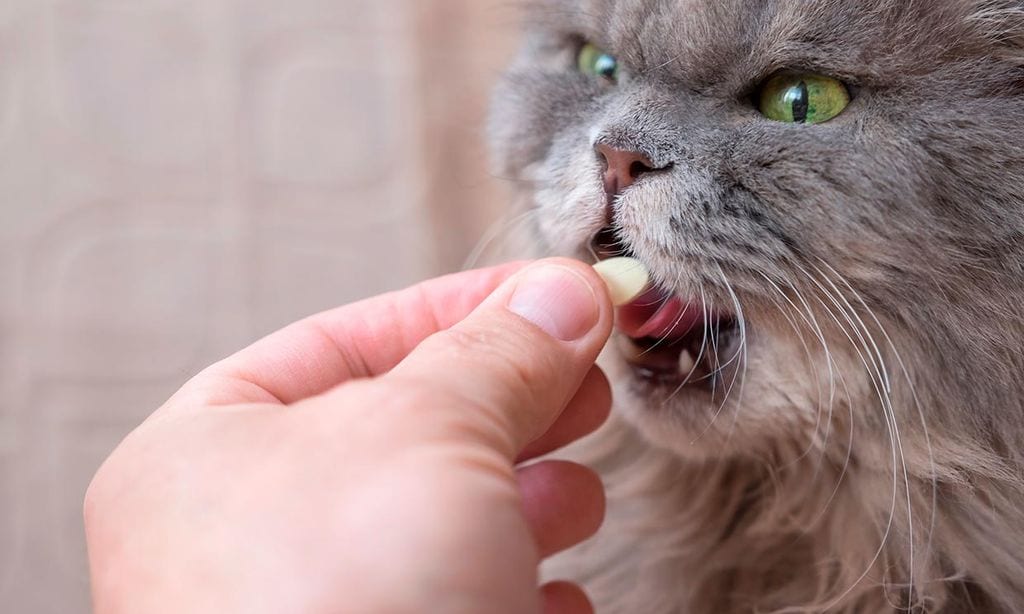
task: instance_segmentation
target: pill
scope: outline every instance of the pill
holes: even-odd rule
[[[608,286],[613,303],[616,307],[627,305],[641,295],[647,288],[650,282],[650,275],[646,267],[638,260],[631,258],[615,258],[606,260],[594,265],[595,270]]]

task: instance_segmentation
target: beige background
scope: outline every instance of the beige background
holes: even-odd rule
[[[458,267],[502,207],[501,186],[485,173],[480,133],[487,92],[506,55],[517,16],[504,0],[0,0],[0,610],[14,614],[87,612],[89,599],[79,507],[88,479],[111,448],[193,372],[246,343],[301,316]]]

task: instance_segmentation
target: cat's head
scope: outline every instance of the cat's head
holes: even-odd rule
[[[610,358],[620,409],[650,440],[686,455],[797,452],[810,446],[846,450],[848,441],[893,452],[901,438],[977,440],[1017,419],[1021,374],[1024,199],[1024,7],[1009,0],[540,0],[531,6],[525,46],[496,95],[491,127],[499,174],[516,184],[544,252],[588,259],[623,253],[643,260],[658,283],[655,291],[623,312]]]

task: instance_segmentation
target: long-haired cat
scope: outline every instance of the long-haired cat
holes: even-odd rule
[[[609,518],[598,537],[554,563],[550,573],[583,582],[600,612],[624,614],[770,612],[1024,612],[1024,44],[1024,2],[1007,0],[541,0],[531,5],[525,46],[497,92],[491,127],[499,174],[513,179],[542,252],[592,258],[626,253],[645,262],[658,286],[619,314],[619,331],[602,362],[614,382],[618,412],[610,425],[574,453],[603,473],[610,495]]]

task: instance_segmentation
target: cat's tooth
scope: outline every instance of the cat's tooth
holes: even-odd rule
[[[679,369],[680,374],[687,375],[693,372],[696,367],[696,361],[695,359],[689,350],[684,349],[680,354]]]
[[[650,275],[646,267],[638,260],[631,258],[615,258],[606,260],[594,265],[594,269],[602,278],[608,286],[613,303],[617,308],[628,304],[640,296],[647,288],[650,282]]]

